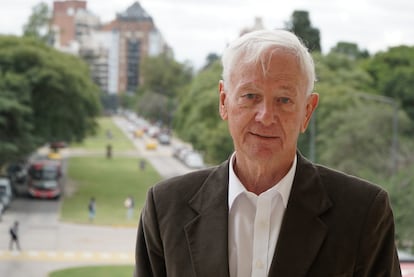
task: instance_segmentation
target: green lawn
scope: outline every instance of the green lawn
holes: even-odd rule
[[[145,170],[140,170],[139,166],[140,156],[132,157],[117,155],[113,155],[112,159],[107,159],[104,155],[100,156],[92,156],[72,157],[68,159],[66,187],[66,191],[61,209],[61,220],[78,223],[89,223],[87,206],[91,197],[96,198],[96,217],[93,224],[108,225],[127,225],[136,226],[142,206],[143,206],[148,188],[153,185],[161,179],[160,175],[156,172],[148,162]],[[112,121],[110,118],[103,118],[99,120],[100,127],[97,135],[89,138],[82,144],[75,145],[76,148],[89,149],[102,149],[106,144],[105,130],[110,129],[113,135],[112,144],[114,149],[119,149],[136,151],[132,144]],[[128,220],[126,214],[126,209],[124,206],[124,201],[127,196],[132,196],[135,201],[135,210],[133,219]]]
[[[124,266],[92,266],[78,267],[60,270],[55,271],[50,273],[48,277],[71,277],[75,276],[96,277],[131,277],[133,274],[133,266],[126,265]]]
[[[118,150],[120,151],[133,150],[135,149],[132,143],[114,123],[110,117],[103,117],[98,119],[99,128],[97,128],[96,134],[87,138],[81,143],[74,143],[69,146],[75,148],[81,148],[87,150],[104,150],[109,143],[113,146],[114,151]],[[111,138],[107,137],[107,132],[110,132],[112,134]]]

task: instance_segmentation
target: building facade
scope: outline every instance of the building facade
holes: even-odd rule
[[[169,49],[154,23],[152,18],[142,7],[139,2],[135,2],[123,12],[117,14],[115,19],[108,23],[101,24],[99,18],[87,10],[87,1],[71,1],[55,1],[53,7],[52,27],[55,32],[55,47],[63,51],[79,55],[90,65],[92,78],[105,93],[112,95],[128,92],[134,93],[142,82],[140,66],[144,57],[157,55]]]

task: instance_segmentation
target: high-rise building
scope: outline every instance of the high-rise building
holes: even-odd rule
[[[93,80],[98,84],[103,91],[109,94],[117,94],[127,92],[134,92],[142,82],[140,67],[143,58],[147,56],[154,56],[168,50],[166,43],[154,23],[152,18],[142,7],[139,2],[135,2],[123,12],[117,14],[115,19],[108,23],[101,25],[99,17],[88,11],[86,1],[79,1],[69,0],[67,1],[55,1],[53,7],[52,27],[55,32],[55,47],[63,51],[79,55],[90,65]]]

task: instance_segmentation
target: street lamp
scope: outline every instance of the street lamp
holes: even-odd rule
[[[391,105],[393,108],[393,119],[392,124],[393,128],[393,132],[391,148],[391,163],[392,161],[391,170],[391,174],[393,175],[396,173],[398,164],[398,110],[399,106],[397,101],[393,98],[380,95],[369,94],[365,93],[355,93],[356,96],[369,100],[380,102]]]

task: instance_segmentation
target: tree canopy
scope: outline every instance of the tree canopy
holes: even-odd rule
[[[307,11],[297,10],[293,12],[293,13],[290,19],[286,24],[286,28],[294,33],[302,39],[305,44],[312,52],[316,51],[317,52],[321,52],[320,37],[320,30],[312,26],[309,16],[309,14]]]
[[[95,117],[100,114],[99,89],[91,82],[88,66],[77,57],[59,52],[55,50],[36,39],[10,36],[0,36],[0,123],[2,130],[0,137],[0,156],[2,160],[9,158],[17,158],[28,153],[44,143],[57,140],[63,140],[68,142],[81,140],[87,135],[94,131],[95,125]]]

